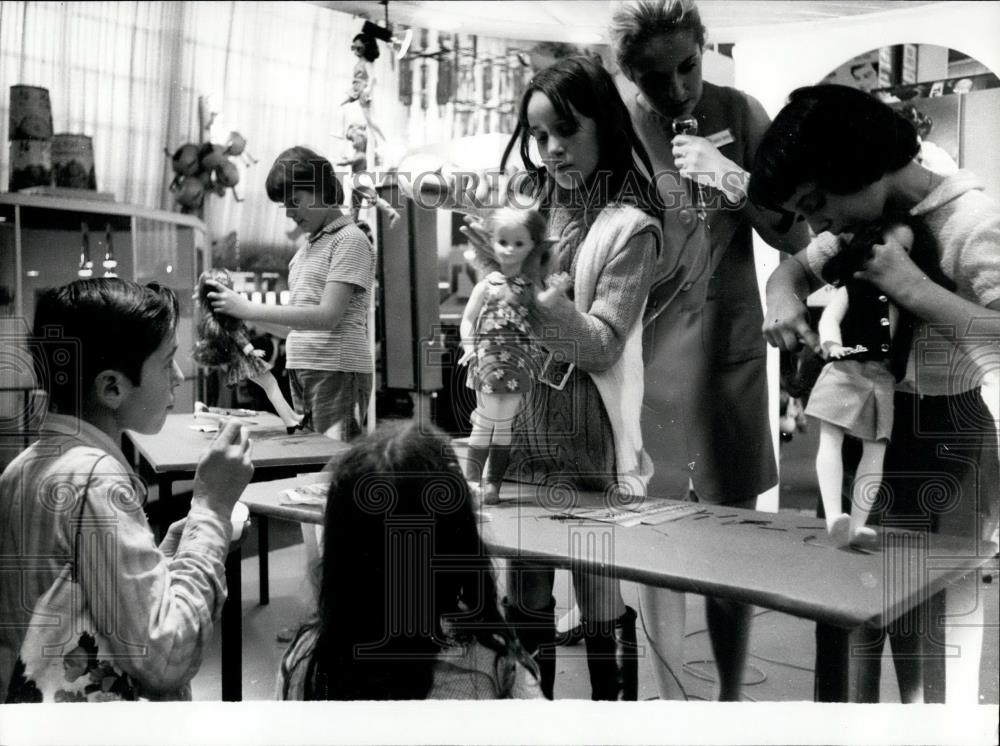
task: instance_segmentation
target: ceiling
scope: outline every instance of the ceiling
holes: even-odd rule
[[[495,0],[390,0],[388,5],[390,21],[395,24],[422,27],[440,31],[466,33],[511,39],[561,41],[580,44],[606,43],[607,23],[612,3],[608,0]],[[709,43],[733,43],[779,24],[813,22],[906,9],[932,3],[928,0],[697,0],[702,19],[709,30]],[[315,4],[380,22],[385,19],[385,7],[377,0],[317,0]]]

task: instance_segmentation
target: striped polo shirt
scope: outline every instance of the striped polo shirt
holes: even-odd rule
[[[310,237],[308,243],[298,250],[289,264],[290,302],[292,306],[318,305],[328,282],[350,283],[354,288],[347,309],[335,328],[328,330],[294,330],[289,335],[286,343],[287,369],[372,373],[374,368],[368,340],[368,314],[375,272],[375,258],[373,246],[349,216],[344,215],[329,223]]]

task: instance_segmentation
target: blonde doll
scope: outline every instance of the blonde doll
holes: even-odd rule
[[[199,278],[196,296],[201,306],[201,312],[198,324],[198,337],[192,357],[198,363],[206,367],[222,369],[226,374],[226,384],[232,386],[244,380],[250,380],[263,389],[289,433],[306,427],[303,415],[298,414],[288,403],[281,392],[277,382],[263,358],[263,350],[253,349],[245,322],[227,315],[214,313],[208,294],[217,290],[207,280],[232,288],[232,280],[226,269],[212,269],[203,273]]]
[[[532,304],[548,305],[569,286],[569,277],[565,274],[551,276],[546,289],[536,290],[549,260],[550,243],[545,238],[548,223],[538,210],[506,207],[491,216],[492,255],[488,262],[493,268],[474,288],[465,309],[460,329],[464,353],[458,364],[470,363],[467,386],[477,391],[477,406],[472,416],[467,477],[472,483],[480,479],[483,504],[497,504],[500,487],[509,461],[513,420],[537,378],[541,351],[534,337],[529,317]],[[488,457],[490,463],[489,476],[483,471]]]

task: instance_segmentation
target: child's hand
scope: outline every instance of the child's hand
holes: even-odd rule
[[[266,357],[266,353],[263,350],[254,348],[251,352],[252,355],[261,359],[263,359]]]
[[[213,312],[228,315],[238,319],[247,319],[251,311],[251,303],[240,294],[212,280],[204,281],[216,289],[212,292],[206,294],[212,306]]]
[[[246,430],[235,419],[229,419],[202,456],[197,467],[194,481],[192,504],[200,503],[224,517],[228,524],[232,510],[252,476],[254,469],[251,459],[251,443]]]
[[[828,343],[823,346],[825,357],[829,359],[839,360],[846,356],[849,352],[853,351],[853,348],[849,348],[837,343]]]
[[[565,295],[574,282],[568,272],[560,272],[549,275],[545,280],[546,289],[539,292],[536,297],[538,304],[549,309],[556,304],[558,298]]]

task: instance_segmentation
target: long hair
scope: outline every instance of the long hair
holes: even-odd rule
[[[212,268],[201,274],[198,281],[197,296],[200,311],[197,327],[198,338],[194,346],[192,357],[195,362],[206,367],[226,367],[242,353],[234,339],[239,335],[249,338],[246,324],[241,320],[225,314],[216,314],[207,295],[215,289],[206,283],[209,279],[231,289],[233,285],[231,276],[226,269]]]
[[[557,115],[572,134],[581,126],[573,110],[595,122],[599,152],[598,163],[588,185],[594,206],[616,203],[631,204],[658,218],[662,208],[659,196],[649,179],[654,173],[648,153],[636,134],[627,109],[609,73],[599,63],[587,57],[576,56],[561,60],[537,73],[530,82],[521,99],[516,128],[504,151],[500,171],[505,171],[508,158],[516,145],[527,170],[527,188],[544,208],[551,206],[553,187],[548,181],[544,166],[535,164],[529,156],[530,135],[527,112],[530,99],[536,92],[543,94],[550,100]],[[645,169],[646,175],[639,170],[639,164]]]
[[[380,55],[380,51],[375,37],[369,34],[359,33],[353,38],[352,43],[360,40],[364,46],[362,57],[369,62],[374,62]]]
[[[446,436],[431,425],[410,423],[384,425],[376,433],[356,441],[336,465],[328,495],[317,619],[299,631],[316,630],[316,641],[306,668],[305,698],[314,700],[393,699],[424,699],[432,687],[435,664],[441,651],[455,644],[479,642],[496,653],[497,674],[505,694],[513,683],[502,664],[512,654],[532,667],[499,611],[491,558],[479,534],[469,488]]]

